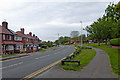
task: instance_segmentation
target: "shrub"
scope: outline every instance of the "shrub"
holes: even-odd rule
[[[111,39],[110,42],[111,45],[116,46],[120,46],[120,38],[114,38],[116,39]]]

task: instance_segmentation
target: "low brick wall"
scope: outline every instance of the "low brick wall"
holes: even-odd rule
[[[120,49],[120,46],[112,46],[112,48],[116,49]]]

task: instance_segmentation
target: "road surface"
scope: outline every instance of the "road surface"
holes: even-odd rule
[[[52,49],[41,54],[37,54],[30,56],[22,58],[15,59],[11,60],[5,61],[2,62],[2,68],[1,67],[0,69],[2,69],[2,76],[4,78],[23,78],[28,75],[34,72],[47,66],[67,56],[72,53],[75,49],[73,46],[60,46],[59,48],[53,49]]]

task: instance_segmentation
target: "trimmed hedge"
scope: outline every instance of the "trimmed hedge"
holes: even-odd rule
[[[114,38],[116,39],[111,39],[110,42],[111,45],[114,46],[120,46],[120,38]]]

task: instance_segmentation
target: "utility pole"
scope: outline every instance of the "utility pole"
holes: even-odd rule
[[[82,44],[82,21],[80,21],[81,25],[81,49],[83,45]]]
[[[59,41],[60,43],[59,38],[59,32],[58,35],[58,47],[59,45]]]
[[[58,41],[59,39],[59,32],[58,34]]]

